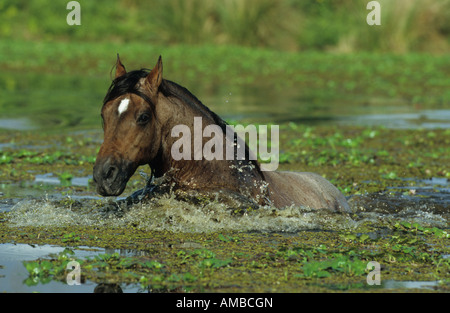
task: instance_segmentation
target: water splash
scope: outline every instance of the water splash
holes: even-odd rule
[[[249,209],[245,212],[231,208],[225,204],[217,201],[207,201],[197,204],[179,200],[178,201],[173,194],[153,199],[149,201],[131,205],[120,204],[105,200],[96,200],[94,205],[91,200],[75,201],[70,206],[69,201],[35,200],[25,200],[18,203],[11,209],[8,219],[10,226],[35,226],[50,227],[75,225],[109,227],[126,227],[130,225],[141,229],[180,232],[241,231],[248,232],[254,231],[269,232],[294,232],[313,229],[350,229],[355,227],[355,223],[349,215],[330,212],[326,210],[313,210],[306,208],[292,206],[281,209],[269,206],[263,206],[256,209]]]
[[[314,210],[304,207],[292,206],[281,209],[270,206],[261,206],[257,209],[249,208],[245,210],[232,208],[224,202],[217,200],[209,200],[201,199],[195,203],[177,199],[174,193],[156,197],[144,202],[134,204],[124,201],[120,203],[104,199],[100,200],[86,199],[81,201],[70,199],[57,200],[47,199],[21,201],[12,208],[8,216],[8,221],[11,226],[34,226],[51,227],[77,225],[119,228],[131,226],[145,230],[181,232],[208,232],[225,231],[293,233],[306,230],[351,231],[364,224],[384,226],[395,221],[417,222],[424,226],[448,227],[449,212],[448,205],[444,207],[391,197],[381,194],[376,194],[353,197],[348,201],[354,213],[349,214],[322,210]]]

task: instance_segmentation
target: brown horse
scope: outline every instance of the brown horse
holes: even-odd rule
[[[225,134],[228,126],[221,118],[211,111],[186,89],[162,77],[163,70],[161,56],[152,71],[144,70],[127,71],[117,56],[115,77],[104,99],[101,113],[104,131],[104,141],[98,154],[94,168],[94,178],[98,193],[104,196],[117,196],[123,192],[129,179],[140,165],[149,164],[155,178],[164,176],[173,191],[182,194],[196,193],[205,194],[233,195],[235,199],[246,199],[257,205],[272,205],[279,208],[291,205],[305,206],[315,209],[326,208],[339,211],[349,211],[349,207],[345,198],[336,187],[319,175],[312,173],[280,172],[262,171],[259,163],[250,156],[249,148],[245,144],[245,159],[235,157],[230,160],[200,158],[175,160],[170,150],[178,138],[173,136],[172,129],[177,125],[185,125],[193,130],[195,118],[201,117],[203,129],[209,125],[216,125]],[[234,145],[239,141],[234,134]],[[192,152],[196,149],[192,141]],[[203,137],[203,145],[207,141]]]

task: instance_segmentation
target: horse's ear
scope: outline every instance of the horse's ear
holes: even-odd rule
[[[115,78],[117,78],[127,73],[126,72],[125,66],[121,63],[120,58],[118,53],[117,56],[116,67]]]
[[[147,76],[146,79],[147,84],[151,91],[156,92],[158,89],[161,83],[163,78],[162,79],[163,70],[162,59],[160,55],[158,61],[156,65]]]

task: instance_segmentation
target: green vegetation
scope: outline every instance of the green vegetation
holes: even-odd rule
[[[369,12],[366,7],[368,1],[342,0],[279,1],[263,0],[234,0],[215,2],[204,0],[156,0],[143,2],[135,0],[110,1],[102,0],[95,1],[79,0],[82,12],[81,26],[70,26],[66,24],[66,0],[53,1],[50,6],[46,0],[5,0],[0,5],[0,36],[4,38],[24,38],[32,40],[48,40],[102,41],[126,43],[133,41],[146,42],[150,45],[185,44],[212,44],[256,46],[287,50],[327,50],[343,52],[365,51],[404,52],[419,51],[444,53],[449,50],[450,16],[450,1],[416,0],[379,1],[382,8],[381,26],[373,27],[367,25],[366,17]]]
[[[73,252],[80,247],[98,247],[144,251],[146,256],[124,256],[117,253],[100,254],[85,258],[75,258],[82,266],[82,281],[90,280],[96,283],[131,284],[145,290],[193,292],[197,291],[274,292],[387,291],[381,286],[369,286],[366,282],[368,261],[376,261],[382,264],[381,281],[436,281],[436,291],[448,291],[449,251],[448,245],[449,229],[418,223],[417,221],[388,219],[383,222],[365,222],[353,230],[305,231],[289,234],[232,232],[190,233],[138,229],[134,223],[122,228],[71,225],[54,227],[27,226],[13,227],[9,224],[10,213],[1,213],[0,218],[0,242],[47,244],[69,247]],[[416,186],[421,178],[450,177],[447,169],[449,138],[448,130],[396,130],[381,128],[307,126],[289,123],[281,126],[282,142],[289,143],[282,146],[283,169],[315,171],[329,178],[348,195],[384,193],[390,187],[407,185],[407,178],[416,178],[410,183]],[[28,132],[1,132],[2,142],[11,142],[17,147],[28,146],[24,149],[5,148],[1,153],[8,161],[3,164],[1,182],[32,180],[32,175],[55,172],[60,167],[60,173],[89,173],[92,169],[92,162],[73,162],[74,158],[90,160],[95,155],[98,145],[84,133],[51,135]],[[23,263],[30,275],[24,283],[33,286],[53,281],[65,281],[68,271],[65,266],[74,256],[68,249],[61,254]],[[95,212],[95,202],[71,200],[70,195],[89,191],[89,187],[61,186],[61,193],[68,195],[57,204],[80,214],[79,207]],[[136,174],[127,187],[126,195],[143,186],[144,181]],[[34,158],[43,154],[60,156],[45,162],[35,162]],[[35,149],[30,144],[40,145],[48,139],[55,144],[45,148]],[[395,211],[395,201],[388,201],[389,210]],[[353,218],[359,220],[358,213]]]
[[[65,134],[61,135],[38,134],[31,132],[2,132],[0,135],[0,141],[7,146],[0,151],[0,164],[2,167],[0,174],[0,181],[4,183],[11,182],[29,182],[34,180],[35,175],[52,173],[57,176],[63,185],[70,186],[73,176],[84,177],[92,174],[92,167],[95,162],[96,151],[99,149],[98,143],[94,143],[91,137],[79,136],[74,140]]]
[[[300,126],[293,123],[282,126],[280,133],[280,142],[284,143],[280,151],[281,168],[299,169],[321,173],[339,187],[346,194],[361,194],[379,191],[385,187],[390,186],[404,185],[406,178],[415,177],[415,179],[437,177],[443,177],[450,178],[450,173],[446,165],[449,161],[450,130],[396,130],[380,128],[318,127]]]
[[[366,285],[367,265],[370,260],[382,263],[381,280],[423,280],[440,282],[435,288],[439,291],[448,291],[450,262],[445,256],[448,252],[447,239],[436,235],[406,231],[396,225],[389,228],[390,232],[384,236],[369,238],[368,234],[329,233],[305,232],[294,235],[229,233],[235,240],[225,242],[216,234],[143,233],[132,229],[115,230],[116,245],[125,244],[130,236],[134,238],[132,245],[147,252],[138,256],[123,256],[118,253],[102,254],[84,258],[75,258],[73,254],[76,248],[43,259],[23,262],[30,275],[26,282],[30,285],[56,280],[64,281],[68,272],[65,265],[73,259],[80,263],[82,279],[105,284],[134,284],[150,291],[193,291],[264,292],[333,291],[337,290],[358,291],[370,291],[383,290],[381,286]],[[97,229],[75,229],[80,239],[70,245],[92,245],[92,236],[87,233],[96,233],[94,242],[104,245],[109,241]],[[40,242],[47,241],[64,245],[66,241],[59,242],[50,231],[41,232]],[[19,239],[21,235],[14,231],[11,235]],[[449,234],[436,228],[434,234],[439,232]]]
[[[347,195],[361,194],[384,191],[387,187],[402,186],[406,185],[405,179],[415,178],[410,184],[417,185],[417,180],[435,177],[450,178],[450,173],[447,165],[450,161],[449,147],[450,143],[450,131],[441,129],[429,130],[395,130],[378,127],[371,128],[327,126],[306,126],[293,123],[280,125],[280,169],[296,170],[317,172],[329,179]],[[83,176],[91,175],[96,154],[99,148],[99,143],[89,136],[102,136],[97,133],[88,133],[74,134],[69,137],[65,134],[60,135],[38,134],[27,132],[1,132],[0,139],[3,143],[14,143],[13,149],[6,147],[0,151],[0,163],[2,167],[0,181],[7,182],[32,181],[36,174],[53,173],[69,184],[73,176]],[[145,182],[137,172],[127,189],[129,193]],[[45,145],[49,139],[55,144],[47,149],[39,148],[40,144]],[[32,143],[36,147],[24,149],[19,147]]]

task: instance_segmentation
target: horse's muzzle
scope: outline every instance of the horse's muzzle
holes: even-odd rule
[[[97,160],[94,166],[93,173],[94,181],[97,187],[97,191],[100,195],[105,196],[117,196],[121,194],[124,190],[129,179],[133,174],[134,170],[131,162],[122,160],[118,161],[113,160],[110,156],[108,158]]]

